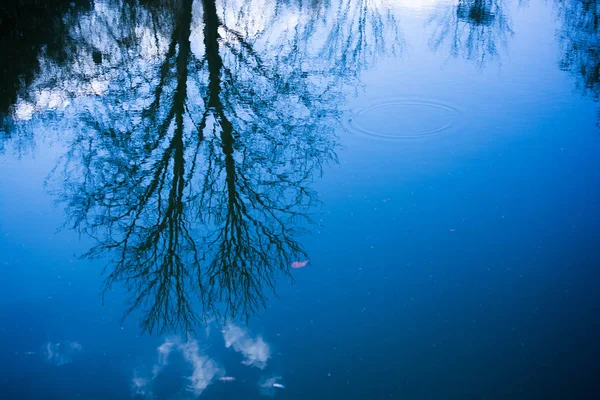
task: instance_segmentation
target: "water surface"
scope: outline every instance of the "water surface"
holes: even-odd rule
[[[600,169],[598,3],[593,0],[518,1],[514,0],[167,0],[86,0],[51,2],[19,1],[0,7],[0,266],[0,399],[214,399],[275,397],[285,399],[593,399],[599,395],[599,333]],[[290,268],[296,261],[310,261],[302,268]]]

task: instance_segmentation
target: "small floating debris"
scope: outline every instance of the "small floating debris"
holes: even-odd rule
[[[232,382],[236,380],[236,378],[231,376],[226,376],[219,378],[220,381],[225,382]]]
[[[279,376],[273,376],[268,378],[264,378],[259,382],[260,392],[261,394],[266,396],[273,397],[277,389],[285,389],[285,386],[279,382],[282,378]]]
[[[25,352],[24,354],[29,356],[37,354],[36,352],[28,351],[29,352]]]
[[[294,268],[302,268],[306,266],[309,262],[310,261],[306,260],[304,261],[296,261],[291,264],[291,267]]]

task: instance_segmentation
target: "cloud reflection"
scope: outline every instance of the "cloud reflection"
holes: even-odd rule
[[[264,369],[271,354],[269,345],[259,336],[255,338],[252,338],[247,330],[232,324],[228,324],[223,331],[224,340],[227,348],[233,347],[234,351],[241,353],[244,357],[243,363],[246,365]]]
[[[137,375],[137,371],[134,371],[134,376],[132,379],[132,392],[134,396],[139,396],[147,398],[151,398],[153,397],[152,393],[149,388],[150,381],[148,379],[142,378]]]
[[[77,342],[67,341],[58,343],[60,342],[55,343],[49,342],[45,345],[44,349],[44,353],[47,361],[58,366],[66,364],[71,362],[76,355],[82,351],[82,345]]]
[[[134,395],[141,395],[147,397],[153,397],[150,388],[153,382],[169,363],[169,357],[175,351],[180,352],[183,358],[192,368],[192,374],[186,377],[188,384],[185,388],[196,396],[201,395],[204,390],[215,380],[224,375],[225,371],[213,360],[209,357],[203,354],[203,350],[199,346],[197,340],[188,338],[188,341],[183,341],[179,338],[167,338],[157,349],[158,356],[157,361],[152,370],[152,377],[150,380],[140,377],[134,371],[134,376],[132,380],[132,386]]]
[[[200,395],[210,384],[212,381],[220,375],[223,375],[225,371],[218,366],[213,360],[206,356],[201,354],[196,340],[189,340],[188,342],[178,345],[178,349],[182,352],[184,359],[193,366],[193,374],[187,378],[190,382],[187,388],[196,395]]]

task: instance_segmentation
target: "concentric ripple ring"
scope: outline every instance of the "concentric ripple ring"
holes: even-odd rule
[[[447,105],[434,102],[409,100],[391,100],[366,107],[350,116],[347,121],[349,128],[353,131],[370,136],[391,139],[412,139],[435,135],[451,127],[459,120],[460,112],[455,108]]]

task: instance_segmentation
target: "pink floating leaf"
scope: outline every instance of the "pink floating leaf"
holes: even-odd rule
[[[296,261],[291,264],[291,267],[294,268],[302,268],[306,266],[309,262],[308,260],[304,261]]]

